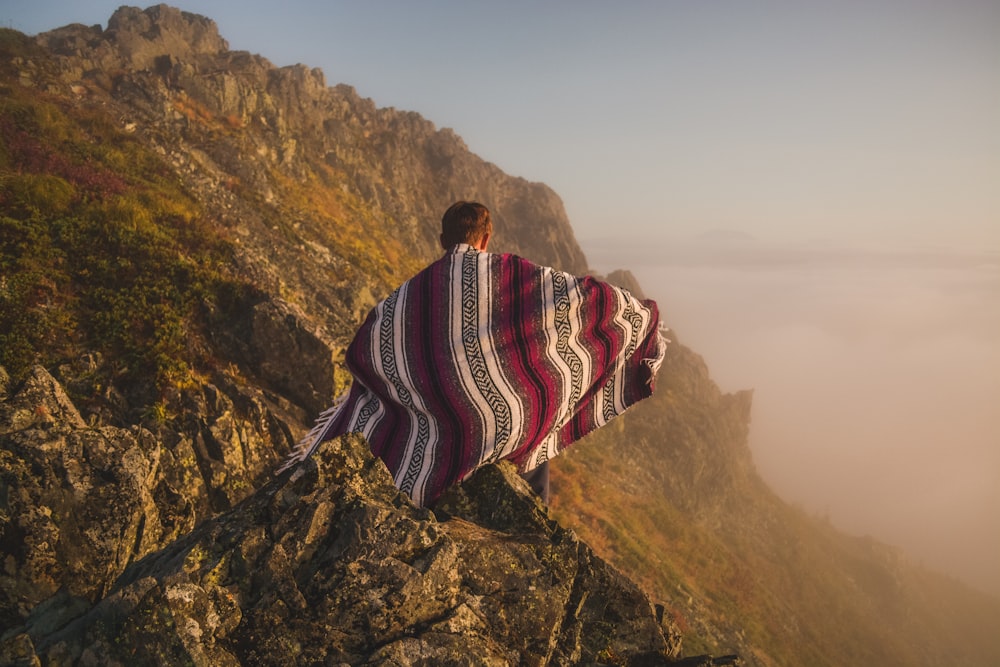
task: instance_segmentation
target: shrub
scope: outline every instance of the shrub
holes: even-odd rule
[[[232,248],[202,216],[196,201],[182,189],[160,158],[121,132],[98,112],[77,109],[15,88],[0,104],[0,362],[18,380],[35,362],[51,367],[86,350],[98,351],[112,363],[96,386],[112,384],[132,401],[129,408],[140,414],[163,404],[163,397],[191,380],[198,368],[210,363],[205,331],[237,308],[251,288],[228,274]]]

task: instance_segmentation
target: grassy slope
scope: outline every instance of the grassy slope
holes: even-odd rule
[[[89,391],[100,395],[110,384],[145,388],[134,396],[142,410],[153,409],[167,388],[185,383],[195,368],[208,362],[198,331],[225,315],[228,308],[248,286],[229,273],[231,247],[205,217],[198,202],[179,185],[175,176],[159,157],[118,129],[101,110],[89,110],[18,84],[11,63],[15,57],[31,56],[44,66],[46,61],[19,32],[0,31],[0,60],[5,64],[0,81],[0,304],[0,362],[16,379],[36,362],[51,367],[89,350],[115,361],[105,377],[95,377]]]

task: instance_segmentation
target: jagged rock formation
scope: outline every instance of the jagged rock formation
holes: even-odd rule
[[[0,644],[0,663],[11,664],[89,664],[194,664],[198,665],[285,664],[571,664],[613,661],[617,664],[664,664],[679,652],[679,631],[655,613],[644,593],[556,523],[509,464],[488,467],[443,499],[434,512],[416,508],[396,490],[384,465],[372,457],[365,442],[355,435],[328,442],[312,459],[273,480],[233,508],[151,553],[166,529],[155,500],[162,446],[146,431],[87,427],[54,378],[40,368],[0,406],[0,434],[5,438],[3,486],[10,523],[4,529],[3,621],[8,630]]]
[[[347,86],[327,87],[321,71],[300,65],[278,68],[260,56],[230,51],[211,20],[159,4],[144,11],[123,6],[109,21],[107,29],[74,25],[40,35],[37,41],[57,56],[61,80],[87,96],[109,93],[125,126],[160,147],[223,219],[233,221],[245,243],[273,241],[273,235],[254,226],[256,215],[226,193],[236,186],[274,204],[290,223],[311,224],[280,198],[274,172],[304,182],[319,177],[336,178],[336,186],[364,201],[370,221],[359,233],[390,234],[408,251],[426,260],[439,255],[437,222],[448,204],[458,198],[477,199],[491,207],[497,223],[496,249],[530,254],[536,261],[579,274],[588,269],[558,196],[544,185],[513,178],[469,152],[463,141],[449,129],[439,130],[416,113],[379,108]],[[308,282],[309,275],[290,277],[282,271],[282,279]],[[294,268],[294,259],[281,265]],[[217,132],[220,127],[239,132]]]
[[[0,404],[0,511],[0,551],[5,566],[0,581],[0,627],[18,627],[34,607],[61,591],[68,599],[94,601],[109,589],[127,565],[192,529],[198,519],[233,506],[255,487],[261,462],[252,460],[266,450],[272,436],[287,437],[287,427],[258,405],[258,423],[233,418],[233,406],[219,391],[209,392],[202,405],[192,405],[187,419],[201,422],[193,440],[179,431],[154,433],[143,427],[88,426],[57,381],[39,366],[14,393]]]

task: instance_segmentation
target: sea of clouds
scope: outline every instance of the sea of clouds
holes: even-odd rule
[[[853,534],[867,534],[904,549],[911,559],[1000,596],[1000,430],[1000,253],[974,252],[856,250],[820,244],[804,246],[767,245],[738,235],[710,234],[691,240],[627,248],[608,240],[581,241],[594,270],[631,269],[647,294],[659,302],[665,323],[674,329],[679,340],[705,358],[713,378],[724,391],[754,389],[750,444],[758,471],[779,495]]]

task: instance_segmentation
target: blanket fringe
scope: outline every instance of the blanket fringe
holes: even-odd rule
[[[656,376],[664,360],[667,347],[672,341],[663,335],[671,330],[660,322],[657,332],[657,352],[655,357],[647,358],[642,360],[650,370],[650,376],[647,382],[648,385],[652,386]]]
[[[309,457],[322,441],[328,427],[338,415],[345,403],[349,392],[345,392],[335,400],[332,406],[320,414],[313,427],[293,448],[286,459],[275,471],[275,476],[282,473]]]

